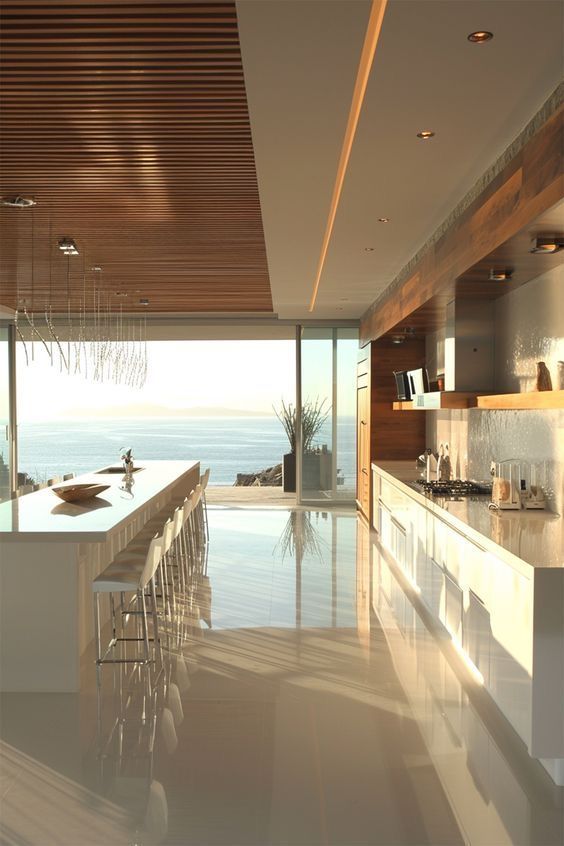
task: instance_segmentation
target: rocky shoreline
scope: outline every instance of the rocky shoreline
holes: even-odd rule
[[[282,486],[282,463],[258,472],[249,474],[238,473],[234,486]]]

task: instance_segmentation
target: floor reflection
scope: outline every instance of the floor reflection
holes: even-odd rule
[[[562,844],[563,835],[562,791],[551,786],[477,688],[425,626],[401,580],[360,521],[350,513],[210,508],[210,547],[178,608],[175,626],[166,643],[164,670],[157,681],[144,670],[104,666],[101,693],[97,695],[91,655],[86,657],[81,695],[3,695],[1,730],[3,742],[1,842],[35,844],[80,844],[148,843],[240,846],[352,844]]]

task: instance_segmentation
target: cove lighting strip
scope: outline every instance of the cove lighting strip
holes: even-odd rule
[[[372,0],[372,5],[359,65],[346,129],[339,162],[334,189],[313,292],[309,308],[310,313],[314,310],[318,293],[321,277],[336,215],[345,176],[369,77],[380,33],[387,2],[387,0]]]

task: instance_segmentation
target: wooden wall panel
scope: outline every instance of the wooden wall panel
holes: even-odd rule
[[[8,0],[2,3],[0,72],[1,134],[0,191],[3,197],[25,195],[38,201],[33,211],[0,207],[0,303],[14,307],[19,296],[29,310],[42,311],[49,296],[55,310],[66,310],[68,286],[73,309],[84,284],[94,283],[92,267],[102,266],[104,288],[110,297],[118,291],[125,311],[144,310],[138,300],[148,298],[150,312],[273,312],[250,126],[234,2],[124,0],[114,3],[76,0]],[[64,236],[73,237],[81,255],[70,260],[70,281],[67,277],[67,262],[55,245]]]
[[[554,211],[564,196],[564,106],[561,106],[506,167],[494,179],[435,244],[431,245],[414,268],[410,277],[378,304],[367,310],[361,319],[361,344],[366,344],[401,326],[411,325],[422,330],[437,328],[444,319],[444,307],[449,300],[458,295],[494,298],[508,292],[511,287],[487,282],[490,267],[507,262],[515,269],[514,288],[562,261],[562,254],[540,257],[529,254],[530,231],[538,231],[559,215],[558,231],[562,232],[562,214]]]
[[[392,404],[397,398],[396,386],[393,371],[412,369],[425,366],[425,341],[420,339],[411,339],[400,345],[394,345],[387,336],[371,343],[371,461],[415,459],[425,449],[425,413],[401,413],[393,411]]]

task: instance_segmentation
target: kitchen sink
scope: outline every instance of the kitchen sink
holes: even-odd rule
[[[125,472],[122,466],[112,466],[95,472],[98,474],[118,474],[125,475]],[[131,472],[135,473],[145,469],[140,467],[135,467]]]

